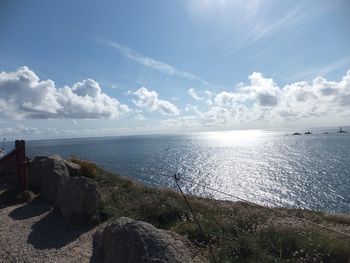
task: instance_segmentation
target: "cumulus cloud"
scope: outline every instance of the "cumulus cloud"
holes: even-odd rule
[[[262,74],[254,72],[254,73],[249,76],[250,84],[250,86],[244,87],[241,90],[246,93],[253,99],[261,106],[276,106],[278,103],[279,97],[281,92],[280,88],[276,85],[272,79],[264,78]]]
[[[113,98],[102,92],[98,83],[91,79],[76,83],[72,87],[66,86],[61,88],[57,88],[52,80],[40,80],[38,76],[31,70],[25,66],[13,72],[0,72],[0,116],[8,118],[74,118],[78,119],[83,118],[89,119],[106,118],[116,118],[129,111],[128,106],[120,103],[117,99]]]
[[[186,91],[194,99],[193,103],[184,106],[181,111],[172,102],[160,98],[157,92],[144,87],[127,93],[133,97],[134,110],[104,93],[98,83],[90,78],[72,85],[58,88],[52,80],[41,80],[33,71],[25,66],[13,72],[0,72],[0,117],[11,119],[23,119],[27,118],[36,119],[44,118],[61,119],[69,119],[73,121],[83,119],[116,118],[132,110],[135,122],[129,121],[127,125],[141,130],[147,127],[142,124],[153,121],[159,124],[159,129],[178,125],[179,129],[185,128],[192,129],[210,128],[211,129],[222,128],[282,127],[288,124],[315,125],[347,125],[350,118],[350,70],[340,81],[330,81],[322,77],[317,77],[311,82],[297,82],[282,86],[277,83],[271,78],[267,78],[262,73],[255,72],[250,75],[246,84],[241,83],[234,89],[227,89],[217,93],[209,91],[196,92],[193,88]],[[63,130],[56,130],[52,128],[40,131],[35,128],[18,126],[10,129],[1,128],[0,130],[4,135],[20,133],[30,135],[44,134],[48,135],[63,134]],[[147,112],[158,112],[169,117],[146,117],[142,113]]]
[[[178,109],[175,105],[168,101],[164,100],[158,98],[158,93],[153,90],[151,91],[144,87],[141,87],[141,88],[134,92],[132,93],[138,98],[135,100],[133,99],[134,104],[138,107],[152,112],[154,111],[158,111],[163,114],[168,115],[176,115],[180,114]]]
[[[207,110],[200,112],[196,111],[198,121],[204,126],[238,126],[244,124],[248,127],[253,124],[274,126],[277,123],[292,123],[300,121],[306,123],[310,120],[319,125],[342,123],[349,119],[350,115],[350,70],[339,82],[331,81],[321,77],[315,78],[311,83],[305,82],[298,82],[289,84],[281,87],[277,85],[273,79],[267,78],[260,73],[255,72],[249,76],[249,85],[240,84],[235,90],[229,91],[223,91],[212,96],[212,103]]]

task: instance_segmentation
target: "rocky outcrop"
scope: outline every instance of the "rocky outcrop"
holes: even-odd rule
[[[69,173],[67,168],[63,159],[57,155],[52,156],[41,160],[41,167],[42,171],[41,182],[41,190],[43,197],[51,203],[55,203],[57,198],[57,194],[64,186],[67,182],[69,178]]]
[[[81,174],[81,169],[80,165],[79,165],[67,160],[64,160],[64,162],[68,170],[69,176],[71,177],[80,176]]]
[[[40,191],[42,187],[42,182],[45,178],[50,170],[59,168],[58,170],[65,174],[68,172],[69,177],[80,176],[80,166],[74,163],[63,159],[59,155],[54,155],[50,157],[44,156],[37,156],[29,163],[28,170],[28,181],[30,189],[36,192]]]
[[[174,232],[158,229],[151,225],[145,222],[137,221],[127,218],[122,217],[107,225],[100,230],[96,232],[93,238],[93,256],[91,262],[120,263],[158,263],[165,262],[170,263],[209,262],[196,251],[191,243],[185,238],[180,236]]]
[[[27,171],[28,173],[28,180],[29,188],[34,191],[36,192],[40,192],[41,188],[41,183],[42,179],[45,174],[46,171],[43,166],[43,162],[42,161],[49,157],[43,156],[36,156],[29,164]]]
[[[96,214],[100,204],[100,195],[98,191],[97,187],[95,183],[92,179],[84,177],[70,177],[63,187],[59,188],[57,196],[56,203],[64,218],[65,219],[77,223],[81,223],[88,222],[92,216]]]
[[[101,198],[96,184],[92,179],[80,176],[80,166],[72,162],[65,160],[56,154],[50,157],[35,157],[33,161],[30,164],[28,169],[29,179],[29,184],[30,188],[36,191],[41,191],[43,197],[59,209],[65,219],[77,223],[88,223],[92,216],[97,213],[100,203]]]

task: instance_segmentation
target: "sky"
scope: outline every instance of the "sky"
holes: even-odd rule
[[[273,0],[176,0],[172,1],[154,0],[107,0],[95,1],[89,0],[61,1],[43,0],[0,0],[0,136],[12,139],[18,138],[31,139],[123,135],[128,134],[171,133],[243,129],[305,128],[350,125],[350,2],[346,0],[327,0],[311,1],[289,0],[283,1]]]

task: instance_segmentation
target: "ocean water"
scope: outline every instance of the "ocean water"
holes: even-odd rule
[[[93,161],[106,169],[135,179],[152,186],[175,187],[173,174],[179,172],[181,177],[192,181],[191,183],[180,179],[180,183],[184,190],[189,193],[221,199],[235,200],[234,198],[218,193],[196,184],[200,183],[205,185],[263,205],[301,208],[332,212],[350,213],[350,133],[337,134],[337,128],[313,130],[311,135],[291,136],[292,131],[276,131],[256,130],[221,132],[209,132],[180,135],[158,135],[71,139],[27,141],[27,151],[30,156],[41,155],[58,154],[64,157],[76,156]]]

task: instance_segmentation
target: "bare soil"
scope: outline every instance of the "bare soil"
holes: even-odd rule
[[[92,236],[96,229],[84,226],[75,226],[64,221],[59,213],[55,210],[47,203],[39,198],[37,198],[30,202],[19,204],[4,204],[0,205],[0,262],[49,262],[89,262],[92,254]]]

